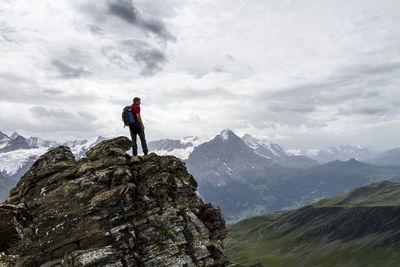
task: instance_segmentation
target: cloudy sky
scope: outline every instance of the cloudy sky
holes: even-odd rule
[[[16,131],[26,136],[35,136],[55,140],[83,139],[100,135],[106,136],[127,135],[120,118],[123,107],[131,103],[133,96],[142,98],[142,114],[148,140],[164,138],[179,138],[190,135],[208,138],[225,128],[230,128],[240,135],[248,133],[289,147],[320,148],[342,144],[359,144],[384,149],[400,146],[400,16],[400,0],[378,0],[186,0],[96,0],[91,1],[69,0],[0,0],[0,130],[8,134]]]

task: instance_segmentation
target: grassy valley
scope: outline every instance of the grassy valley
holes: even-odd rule
[[[253,215],[258,214],[272,213],[283,210],[292,210],[309,205],[323,199],[345,193],[352,189],[372,183],[384,180],[399,181],[400,166],[377,166],[360,162],[355,160],[350,160],[345,162],[339,161],[335,161],[317,166],[307,169],[288,168],[276,165],[263,168],[248,168],[232,175],[226,184],[217,187],[209,183],[199,183],[199,191],[205,200],[221,207],[225,218],[228,224],[232,224],[240,220]]]
[[[352,190],[345,194],[332,198],[322,200],[312,205],[293,211],[251,217],[230,226],[226,243],[226,253],[232,262],[245,266],[260,263],[265,266],[400,266],[400,184],[384,181]]]

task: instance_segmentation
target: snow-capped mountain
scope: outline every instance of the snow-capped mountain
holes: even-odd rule
[[[242,138],[245,143],[251,148],[253,149],[255,153],[266,158],[271,160],[275,164],[284,166],[302,168],[306,168],[314,166],[318,164],[318,162],[305,156],[293,155],[287,154],[283,148],[277,144],[271,143],[265,140],[260,140],[255,138],[248,134],[245,134]]]
[[[7,141],[10,139],[8,136],[0,131],[0,142]]]
[[[0,132],[0,173],[13,180],[17,180],[30,168],[40,155],[44,154],[50,149],[61,145],[68,146],[74,154],[77,159],[84,157],[86,152],[93,146],[108,138],[100,137],[94,138],[90,140],[77,140],[61,143],[54,141],[49,141],[34,137],[26,138],[15,132],[10,137]]]
[[[255,138],[248,134],[245,134],[242,138],[245,143],[250,147],[258,154],[264,157],[271,159],[283,157],[287,156],[285,152],[279,145],[271,143],[265,140],[260,140]]]
[[[153,141],[148,142],[149,151],[154,152],[159,155],[172,155],[177,157],[183,160],[187,159],[194,149],[196,147],[203,142],[198,137],[192,136],[188,136],[180,140],[176,139],[164,139]]]
[[[27,143],[25,138],[21,136],[19,136],[14,139],[10,139],[2,149],[0,149],[0,152],[7,152],[22,149],[28,149],[33,148]]]
[[[193,162],[202,160],[206,163],[198,163],[202,166],[214,170],[214,176],[219,176],[230,175],[237,170],[246,167],[254,168],[268,164],[277,164],[292,167],[300,167],[304,168],[315,165],[316,162],[303,156],[298,156],[288,155],[283,148],[276,144],[270,143],[264,140],[257,139],[247,134],[240,138],[232,130],[226,129],[209,140],[201,140],[197,137],[193,136],[189,136],[181,139],[163,139],[148,142],[149,151],[154,152],[160,155],[173,155],[183,160]],[[49,150],[50,148],[62,145],[70,147],[77,159],[84,157],[86,152],[93,146],[107,138],[99,137],[88,140],[75,140],[62,143],[54,141],[50,141],[35,137],[26,138],[15,132],[9,137],[7,135],[0,132],[0,172],[17,181],[30,167],[39,156]]]
[[[0,131],[0,150],[5,147],[10,139],[8,136]]]
[[[29,137],[31,138],[27,139],[26,140],[30,147],[46,147],[50,148],[51,147],[55,147],[59,145],[56,141],[49,141],[41,139],[37,137]]]
[[[76,159],[78,159],[82,158],[86,156],[86,152],[92,147],[101,142],[107,139],[109,139],[105,137],[99,136],[99,137],[87,140],[77,140],[64,142],[62,145],[70,148],[72,153],[75,155]]]
[[[246,144],[243,140],[232,131],[228,129],[225,129],[211,140],[198,145],[189,156],[186,161],[189,172],[194,175],[200,184],[208,183],[218,187],[225,185],[233,179],[240,180],[246,178],[239,175],[241,171],[247,168],[257,168],[271,164],[271,160],[256,154],[253,149]]]
[[[186,161],[195,148],[216,138],[226,141],[230,141],[230,138],[240,138],[234,132],[229,129],[225,129],[215,136],[207,140],[201,140],[197,137],[190,136],[182,139],[164,139],[148,142],[149,151],[154,152],[160,155],[172,155]],[[317,165],[317,162],[304,156],[288,155],[282,147],[277,144],[270,143],[264,140],[257,139],[246,133],[242,138],[242,141],[258,155],[263,157],[269,160],[269,162],[286,166],[294,167],[307,168],[311,166]]]
[[[16,185],[16,181],[12,181],[12,180],[4,176],[0,173],[0,203],[4,201],[8,195],[9,194],[9,190],[15,186]]]
[[[330,162],[336,160],[347,161],[353,158],[362,161],[367,161],[367,160],[377,156],[379,152],[369,147],[365,147],[358,145],[342,145],[338,147],[330,147],[326,149],[318,150],[288,150],[287,153],[292,153],[298,155],[303,155],[308,157],[314,159],[320,163],[325,163]]]
[[[10,139],[14,139],[20,135],[16,132],[14,132],[10,135]]]

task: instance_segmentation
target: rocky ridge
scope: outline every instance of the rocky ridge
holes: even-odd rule
[[[5,202],[0,205],[0,266],[193,266],[224,266],[226,259],[223,252],[222,242],[226,235],[225,223],[219,209],[205,203],[196,196],[197,183],[187,171],[184,163],[172,156],[158,156],[153,153],[145,157],[131,157],[125,153],[133,144],[125,136],[101,142],[87,152],[87,157],[77,161],[68,147],[58,147],[41,156],[21,179]]]

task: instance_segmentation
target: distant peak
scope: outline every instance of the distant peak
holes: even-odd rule
[[[229,140],[230,137],[234,135],[235,135],[232,130],[231,130],[227,128],[227,129],[222,130],[220,134],[220,137],[224,140]]]
[[[356,164],[357,162],[357,164],[362,163],[354,158],[352,158],[345,163],[347,163]]]
[[[279,145],[275,144],[272,143],[264,139],[258,139],[246,133],[242,138],[247,145],[252,146],[264,146],[269,148],[270,149],[277,149],[282,150],[282,149]]]
[[[243,135],[242,139],[246,141],[255,142],[259,141],[258,139],[254,137],[249,134],[248,135],[247,133]]]
[[[16,136],[13,140],[19,141],[23,141],[26,142],[25,138],[20,135]]]
[[[221,132],[221,134],[226,133],[233,133],[233,131],[231,129],[227,128],[225,130],[224,128]]]
[[[7,135],[0,131],[0,141],[5,139],[9,139],[9,137]]]
[[[17,132],[13,132],[10,137],[10,139],[15,139],[19,136],[20,136]]]
[[[249,134],[245,133],[247,134],[244,134],[242,138],[257,139],[255,138]]]
[[[107,138],[102,136],[98,136],[95,142],[95,143],[99,143],[105,140],[107,140]]]
[[[187,136],[183,138],[182,137],[181,143],[197,142],[199,141],[199,137],[195,136]]]
[[[184,140],[198,140],[200,139],[196,136],[187,136],[182,139]]]

